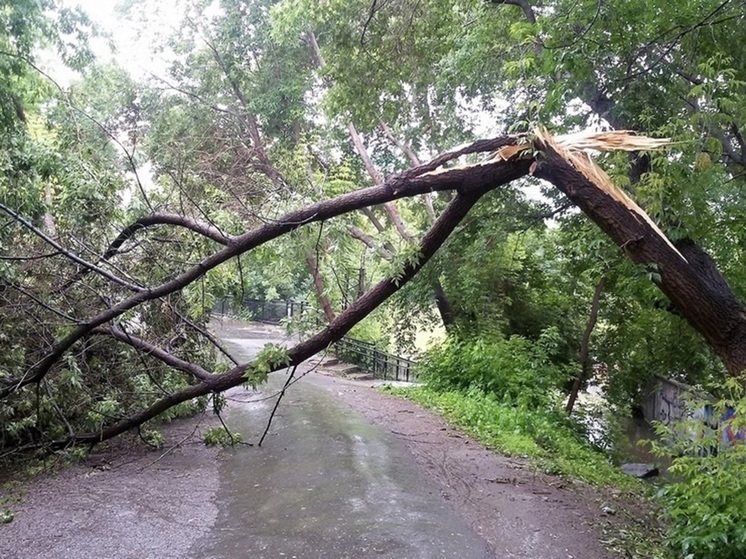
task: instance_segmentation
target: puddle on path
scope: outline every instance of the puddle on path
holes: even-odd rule
[[[342,407],[325,391],[306,378],[297,383],[285,396],[263,447],[244,447],[226,450],[221,465],[221,485],[217,496],[218,518],[210,534],[198,542],[192,550],[192,557],[222,559],[245,558],[286,558],[363,559],[368,557],[402,559],[457,557],[461,559],[495,557],[485,542],[444,503],[437,487],[425,481],[414,460],[401,443],[380,428],[371,425],[360,415]],[[248,441],[258,441],[274,402],[270,399],[246,404],[231,404],[227,422]],[[228,336],[230,349],[241,350],[243,360],[258,349],[255,342],[242,343],[235,332]],[[283,373],[274,373],[263,392],[270,395],[282,385],[286,377]],[[260,400],[260,394],[238,393],[243,399]]]

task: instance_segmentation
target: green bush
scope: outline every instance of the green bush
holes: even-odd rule
[[[240,444],[243,440],[242,436],[238,433],[229,431],[222,427],[211,427],[204,432],[203,441],[206,446],[220,446],[225,447]]]
[[[672,427],[658,425],[657,429],[665,442],[654,447],[660,455],[670,454],[672,447],[683,454],[674,459],[669,471],[677,480],[662,488],[658,493],[669,528],[668,537],[669,545],[678,556],[688,559],[743,559],[746,555],[746,446],[743,442],[726,447],[722,442],[722,430],[728,425],[722,424],[716,429],[708,428],[697,411],[703,409],[704,401],[691,401],[689,406],[694,418],[680,422]],[[746,396],[741,379],[730,379],[721,387],[724,397],[712,405],[715,417],[720,417],[729,408],[735,409],[736,416],[729,424],[734,433],[746,425]]]
[[[508,339],[495,338],[487,340],[483,338],[461,341],[450,339],[427,353],[420,366],[421,378],[430,386],[437,390],[462,390],[472,388],[494,395],[504,403],[533,408],[547,405],[557,389],[567,377],[562,369],[551,362],[551,353],[556,332],[548,328],[537,343],[518,336],[513,336]]]

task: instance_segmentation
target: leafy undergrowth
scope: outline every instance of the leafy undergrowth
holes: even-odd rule
[[[604,517],[608,522],[599,520],[602,542],[610,552],[634,559],[672,559],[662,542],[662,534],[652,516],[649,489],[639,481],[622,473],[600,452],[590,446],[562,413],[540,409],[528,409],[501,402],[495,397],[475,389],[464,391],[439,391],[429,387],[397,388],[386,386],[382,389],[392,394],[409,399],[442,415],[452,426],[465,432],[487,447],[504,455],[528,458],[537,469],[572,480],[581,481],[594,486],[599,504],[605,501],[612,504],[615,518]]]
[[[746,375],[727,379],[710,387],[716,399],[705,395],[690,394],[686,407],[685,419],[668,426],[660,424],[655,428],[661,440],[654,445],[655,452],[663,457],[675,449],[679,454],[667,471],[676,478],[676,482],[663,486],[658,494],[664,517],[669,525],[668,540],[676,555],[688,559],[741,559],[746,557],[746,446]]]

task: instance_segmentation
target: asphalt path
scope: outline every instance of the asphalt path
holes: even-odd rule
[[[438,487],[428,481],[403,443],[386,430],[367,421],[362,415],[340,404],[329,391],[323,388],[324,378],[314,373],[306,375],[309,364],[295,372],[301,379],[286,392],[263,446],[241,447],[225,452],[220,467],[220,484],[215,501],[219,510],[214,527],[195,543],[189,556],[196,558],[340,558],[456,558],[465,559],[495,557],[488,544],[461,519],[443,499]],[[234,390],[229,395],[230,402],[226,422],[247,441],[259,440],[280,390],[287,379],[288,371],[270,374],[270,382],[257,393]],[[219,333],[231,353],[241,362],[251,360],[265,343],[285,344],[285,340],[259,325],[226,325]]]
[[[99,449],[80,462],[16,486],[0,486],[0,501],[15,512],[14,521],[0,526],[0,559],[64,559],[397,558],[597,559],[611,557],[599,542],[616,517],[599,517],[603,497],[596,490],[539,473],[519,459],[497,455],[452,428],[439,417],[406,400],[382,394],[364,382],[329,376],[306,362],[295,372],[298,379],[287,392],[262,447],[257,445],[288,372],[275,372],[259,392],[241,386],[227,392],[223,420],[249,444],[223,449],[203,445],[205,430],[221,426],[211,412],[159,426],[167,440],[163,448],[153,451],[125,436]],[[252,360],[266,343],[288,344],[279,329],[224,319],[212,327],[240,362]]]

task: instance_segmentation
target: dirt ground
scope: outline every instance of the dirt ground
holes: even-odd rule
[[[10,506],[16,515],[12,523],[0,526],[0,557],[7,559],[98,558],[179,558],[188,556],[191,545],[213,528],[218,513],[215,498],[219,483],[221,451],[203,446],[200,432],[214,420],[204,416],[176,422],[163,430],[168,442],[162,451],[153,451],[121,442],[106,450],[99,450],[77,465],[65,468],[55,475],[44,475],[12,491],[20,494],[21,502]],[[600,543],[605,525],[618,520],[603,513],[603,498],[586,487],[531,471],[525,462],[492,453],[464,435],[448,427],[442,419],[411,402],[379,392],[370,381],[354,381],[314,372],[309,381],[331,392],[337,399],[403,440],[424,473],[439,488],[443,498],[494,550],[495,558],[558,559],[595,559],[612,557]]]

